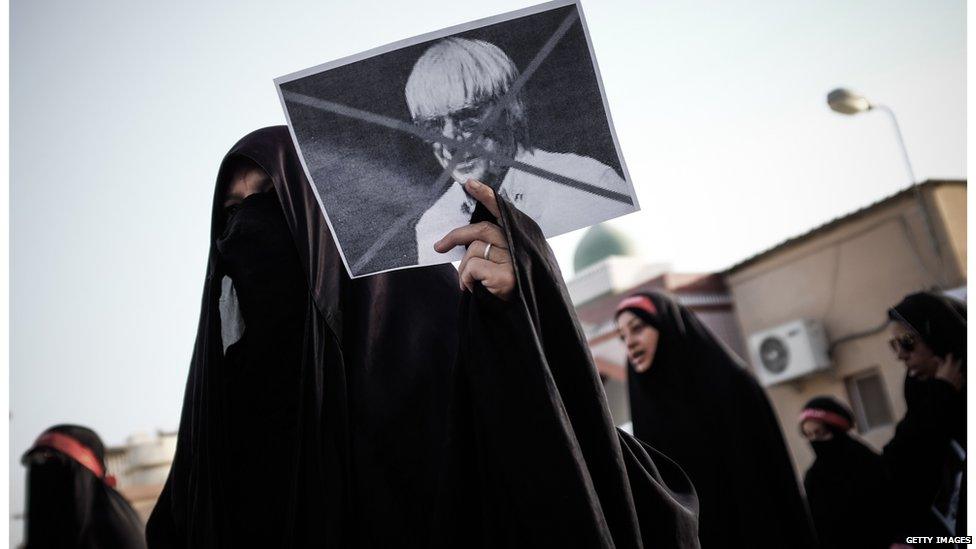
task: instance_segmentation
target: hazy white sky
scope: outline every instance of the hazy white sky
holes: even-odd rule
[[[53,423],[68,421],[94,426],[111,445],[133,432],[176,428],[195,330],[206,258],[210,206],[216,169],[225,151],[248,130],[284,122],[272,78],[407,37],[535,4],[516,0],[304,2],[96,2],[12,0],[10,14],[11,274],[11,513],[22,510],[23,470],[17,461],[34,436]],[[613,223],[633,234],[649,261],[670,262],[678,270],[719,270],[785,239],[903,188],[909,183],[889,120],[879,112],[847,118],[827,110],[824,97],[831,88],[847,85],[896,110],[918,178],[966,177],[966,8],[963,0],[771,1],[592,0],[583,4],[617,132],[643,210]],[[568,276],[577,232],[551,241]],[[20,538],[21,523],[13,522],[11,540]]]

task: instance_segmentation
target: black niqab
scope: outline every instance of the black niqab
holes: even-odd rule
[[[34,447],[23,457],[28,470],[26,508],[25,549],[98,549],[102,548],[141,549],[146,548],[141,520],[129,503],[113,488],[87,468],[68,456],[57,451]],[[45,431],[67,435],[91,450],[104,468],[104,446],[97,434],[87,428],[73,425],[58,425]],[[35,454],[38,450],[53,453],[47,459],[36,459]]]
[[[458,298],[456,272],[448,265],[394,272],[356,280],[349,279],[285,126],[254,131],[236,144],[225,158],[218,175],[213,209],[210,252],[197,337],[188,378],[175,462],[146,530],[150,547],[370,547],[415,545],[433,502],[437,473],[435,465],[446,430],[448,395],[446,385],[456,353],[456,339],[442,334],[455,324]],[[231,172],[244,158],[270,174],[275,191],[246,197],[232,217],[222,203]],[[239,340],[223,350],[235,315],[223,314],[232,300],[238,300],[244,328]],[[230,292],[225,276],[234,282]]]
[[[889,485],[881,456],[836,426],[824,423],[834,436],[828,440],[810,441],[817,458],[805,474],[804,485],[810,510],[820,545],[823,549],[887,549],[894,541],[902,541],[895,538]],[[853,419],[848,410],[829,398],[819,396],[804,407],[834,412],[852,423]]]
[[[228,375],[223,393],[228,421],[224,430],[226,447],[230,455],[248,457],[229,461],[224,472],[228,501],[240,503],[228,506],[226,516],[238,546],[247,542],[266,547],[279,543],[278,532],[266,528],[266,523],[281,524],[287,521],[288,506],[280,504],[291,496],[289,484],[280,480],[295,475],[294,456],[280,450],[295,442],[298,426],[305,313],[309,301],[307,285],[275,192],[262,192],[246,197],[228,221],[225,231],[217,241],[220,263],[233,285],[243,323],[240,339],[227,346],[223,366]],[[255,474],[257,468],[273,474]]]
[[[652,365],[643,374],[628,366],[628,382],[634,435],[674,459],[689,475],[700,499],[700,536],[702,547],[748,547],[752,548],[811,547],[815,545],[810,523],[780,426],[763,390],[746,370],[742,362],[705,327],[694,314],[666,293],[641,294],[651,299],[658,313],[652,317],[648,312],[634,308],[626,309],[656,328],[660,334]]]

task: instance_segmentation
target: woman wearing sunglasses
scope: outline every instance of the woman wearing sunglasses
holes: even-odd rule
[[[907,296],[887,313],[892,322],[890,346],[907,370],[904,389],[907,411],[897,426],[893,439],[884,447],[884,460],[891,476],[899,520],[905,536],[964,535],[966,508],[965,475],[966,423],[966,304],[948,297],[928,291]]]

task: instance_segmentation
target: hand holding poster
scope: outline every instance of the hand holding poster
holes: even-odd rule
[[[352,278],[400,268],[461,260],[463,248],[440,254],[432,246],[452,229],[469,223],[476,202],[462,188],[467,179],[480,180],[536,221],[548,238],[638,210],[638,204],[617,143],[579,3],[560,0],[410,39],[276,79],[292,136]]]

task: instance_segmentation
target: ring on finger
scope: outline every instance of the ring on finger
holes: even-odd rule
[[[492,243],[488,243],[486,246],[483,256],[484,260],[489,260],[490,256],[490,251],[492,247]]]

